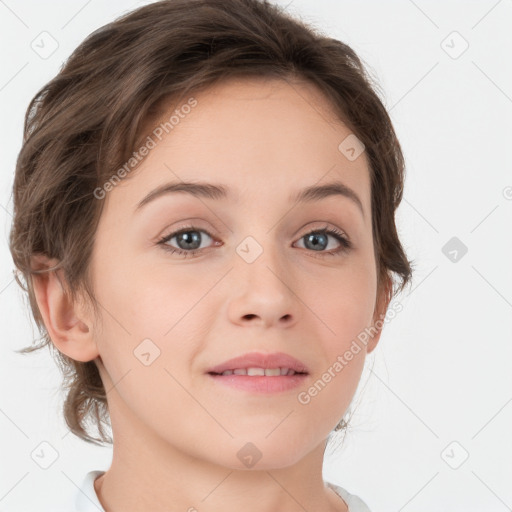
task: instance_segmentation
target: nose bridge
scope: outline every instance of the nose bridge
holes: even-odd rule
[[[283,317],[289,319],[296,316],[295,296],[289,285],[290,275],[290,268],[286,261],[286,256],[283,252],[284,245],[275,240],[274,231],[266,233],[254,233],[247,236],[236,246],[233,272],[231,278],[235,280],[229,310],[233,321],[237,322],[247,318],[257,317],[267,325],[277,322]]]
[[[242,278],[248,285],[255,286],[261,285],[268,290],[269,287],[280,291],[284,284],[282,281],[286,277],[282,275],[285,267],[285,254],[283,254],[283,244],[273,238],[273,230],[269,233],[251,234],[245,237],[237,246],[235,250],[237,255],[235,266],[240,273]]]

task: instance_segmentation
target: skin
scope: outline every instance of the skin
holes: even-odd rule
[[[96,361],[106,390],[114,438],[112,467],[95,482],[95,489],[106,511],[260,511],[348,510],[343,500],[326,487],[321,475],[326,438],[347,410],[358,384],[366,355],[376,348],[380,332],[306,405],[299,403],[297,393],[308,389],[349,347],[359,334],[384,315],[390,300],[383,289],[378,292],[371,220],[370,174],[366,154],[350,162],[337,147],[352,132],[334,116],[326,98],[310,83],[255,79],[232,79],[193,96],[199,103],[145,158],[136,170],[106,195],[91,262],[93,284],[103,315],[95,319],[85,302],[71,305],[55,272],[35,282],[38,302],[51,338],[59,350],[77,361]],[[283,351],[305,362],[311,371],[304,385],[291,391],[259,395],[214,384],[205,373],[210,366],[254,350],[264,352]],[[214,200],[177,193],[160,197],[134,213],[137,203],[158,185],[179,180],[218,182],[232,189],[233,199]],[[338,195],[298,206],[288,201],[288,195],[307,186],[322,184],[335,179],[352,188],[361,200],[363,212],[349,199]],[[200,231],[202,252],[190,258],[166,252],[157,240],[190,224]],[[326,225],[344,232],[354,247],[335,255],[325,254],[341,246],[331,234],[321,251],[312,250],[305,235]],[[147,337],[160,349],[160,355],[147,367],[132,352]],[[248,235],[255,239],[264,252],[249,264],[235,250]],[[263,454],[260,460],[249,469],[236,455],[250,441]],[[166,244],[183,249],[176,236]]]

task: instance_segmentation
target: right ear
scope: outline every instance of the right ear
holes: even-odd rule
[[[33,287],[38,306],[46,328],[53,343],[60,352],[77,361],[86,362],[94,359],[100,355],[93,337],[92,318],[88,317],[85,309],[76,304],[72,304],[68,293],[65,288],[65,280],[62,269],[59,269],[32,275]],[[38,270],[52,267],[58,263],[57,259],[38,254],[32,257],[32,268]]]

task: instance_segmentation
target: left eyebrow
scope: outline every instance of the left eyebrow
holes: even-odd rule
[[[165,183],[153,190],[140,201],[136,206],[135,211],[140,210],[143,206],[159,197],[172,193],[186,193],[196,197],[217,200],[226,199],[231,197],[229,188],[225,185],[202,182],[182,182]],[[317,201],[336,195],[340,195],[349,199],[358,207],[364,218],[364,209],[361,201],[355,191],[339,181],[337,181],[321,185],[315,185],[307,187],[290,196],[288,201],[301,203]]]
[[[290,197],[290,202],[300,202],[298,203],[310,202],[324,199],[335,195],[339,195],[350,199],[359,208],[364,218],[364,209],[361,200],[354,190],[339,181],[335,181],[322,185],[317,185],[306,187]]]

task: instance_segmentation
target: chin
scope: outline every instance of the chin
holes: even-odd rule
[[[231,469],[240,470],[272,470],[284,468],[294,465],[304,457],[309,451],[304,445],[304,441],[290,442],[283,442],[283,437],[277,436],[272,440],[272,434],[266,439],[267,432],[259,437],[255,436],[250,436],[238,437],[230,441],[229,446],[219,454],[218,462]],[[234,457],[226,457],[230,452],[234,454]]]

